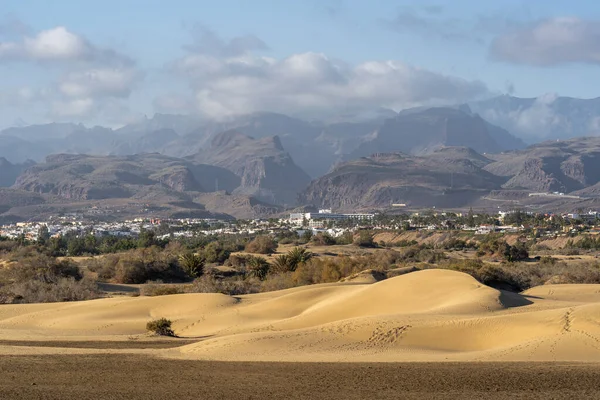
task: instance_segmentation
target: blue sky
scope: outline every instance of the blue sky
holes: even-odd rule
[[[0,6],[0,128],[24,122],[72,121],[118,126],[154,112],[195,113],[215,119],[241,113],[264,110],[310,116],[382,106],[396,109],[425,104],[454,103],[506,93],[522,97],[535,97],[547,93],[588,98],[599,96],[594,84],[600,62],[600,7],[595,1],[442,1],[427,3],[412,1],[362,1],[340,0],[273,1],[112,0],[3,0]]]

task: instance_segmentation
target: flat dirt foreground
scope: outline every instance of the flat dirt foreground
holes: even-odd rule
[[[216,362],[163,359],[140,355],[105,355],[64,355],[4,356],[0,358],[0,398],[13,400],[52,399],[179,399],[447,399],[573,399],[600,398],[600,369],[594,364],[536,363],[284,363]]]

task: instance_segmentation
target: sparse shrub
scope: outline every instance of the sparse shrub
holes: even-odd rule
[[[530,287],[530,279],[522,277],[520,277],[509,268],[493,265],[485,265],[475,272],[474,277],[484,284],[495,288],[519,292]]]
[[[544,244],[539,243],[534,246],[536,251],[546,251],[551,250],[548,246]]]
[[[545,265],[552,265],[556,264],[557,260],[554,258],[550,256],[542,256],[540,259],[540,264]]]
[[[9,268],[4,271],[8,276],[8,279],[17,282],[23,282],[31,280],[35,280],[46,283],[54,283],[63,278],[72,278],[77,281],[82,279],[82,274],[76,263],[69,259],[58,260],[55,258],[44,255],[44,254],[35,253],[20,259],[16,259],[14,263]]]
[[[140,284],[148,281],[159,280],[166,282],[182,282],[188,280],[188,276],[183,270],[178,261],[178,256],[157,247],[151,247],[151,248],[137,249],[118,254],[111,256],[106,256],[94,263],[92,269],[98,271],[99,278],[119,283],[134,284]]]
[[[313,236],[311,240],[313,244],[323,246],[328,246],[336,244],[336,241],[332,236],[325,232],[326,233],[319,233]]]
[[[522,243],[518,243],[512,246],[506,244],[504,250],[503,255],[506,260],[510,262],[514,262],[518,261],[527,260],[529,256],[527,248]]]
[[[405,247],[414,246],[418,244],[419,243],[415,240],[408,241],[403,239],[392,243],[391,245],[394,247]]]
[[[247,262],[248,256],[240,254],[231,254],[225,264],[232,267],[237,268],[245,267]]]
[[[148,277],[145,264],[140,260],[130,260],[125,258],[121,258],[117,264],[114,277],[114,280],[119,283],[130,284],[138,284],[146,282],[148,279]]]
[[[61,278],[51,283],[35,280],[30,280],[14,283],[0,287],[0,303],[7,303],[11,304],[18,303],[45,303],[56,302],[79,301],[88,300],[97,298],[101,295],[94,281],[87,279],[83,279],[78,281],[73,278]]]
[[[277,244],[272,237],[266,235],[258,236],[247,244],[244,250],[249,253],[267,254],[271,254],[275,252],[277,248]]]
[[[288,272],[288,273],[273,274],[268,276],[268,278],[261,283],[260,292],[267,292],[287,289],[298,286],[297,281],[292,277],[292,273]]]
[[[83,279],[83,275],[76,263],[69,259],[59,260],[41,253],[35,248],[21,248],[18,255],[13,253],[12,262],[8,267],[0,269],[0,301],[7,303],[38,303],[87,300],[99,297],[99,292],[95,283],[89,279]]]
[[[277,241],[280,245],[287,244],[297,243],[300,239],[298,235],[295,231],[284,231],[279,233],[278,234]]]
[[[222,263],[230,257],[231,250],[225,248],[220,242],[215,241],[206,245],[202,251],[201,250],[201,255],[207,263]]]
[[[362,247],[376,247],[376,245],[374,241],[374,237],[373,233],[369,231],[363,230],[364,231],[360,231],[358,237],[355,238],[353,243],[357,246]]]
[[[166,285],[158,283],[151,282],[153,283],[148,283],[142,286],[140,290],[140,294],[144,296],[148,296],[150,297],[155,296],[159,296],[179,294],[183,293],[183,288],[172,285]]]
[[[303,234],[301,238],[301,242],[304,244],[308,243],[312,240],[313,236],[313,234],[312,230],[306,230]]]
[[[349,245],[353,243],[354,239],[352,232],[346,232],[339,236],[340,237],[335,238],[335,243],[338,245]]]
[[[171,321],[165,318],[160,318],[160,319],[149,321],[146,326],[146,330],[160,336],[169,336],[173,337],[175,335],[171,327],[172,323]]]
[[[466,242],[468,241],[453,236],[443,242],[441,246],[443,249],[450,250],[461,250],[467,248],[471,248],[475,246],[475,244],[471,242]]]
[[[217,279],[209,275],[205,275],[195,280],[191,285],[186,287],[185,291],[188,293],[220,293],[233,296],[252,293],[256,293],[260,291],[260,281],[252,279]]]

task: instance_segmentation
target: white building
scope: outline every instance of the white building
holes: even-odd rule
[[[289,219],[290,223],[299,226],[303,225],[305,221],[308,222],[308,226],[313,227],[320,227],[326,222],[333,221],[337,221],[349,219],[354,219],[362,221],[365,220],[372,220],[375,214],[357,213],[342,214],[338,213],[332,213],[330,209],[323,209],[316,213],[291,213]]]

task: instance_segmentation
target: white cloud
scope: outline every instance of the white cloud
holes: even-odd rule
[[[45,109],[45,113],[50,120],[72,120],[83,122],[103,120],[114,123],[132,114],[127,108],[123,101],[128,98],[144,75],[136,66],[132,59],[114,49],[100,47],[81,35],[75,33],[63,26],[59,26],[33,33],[25,24],[8,21],[11,23],[0,23],[0,35],[5,38],[3,42],[0,37],[0,63],[17,62],[29,63],[40,68],[40,73],[46,75],[44,87],[38,88],[14,88],[0,95],[0,105],[8,104],[17,109],[23,109],[34,106]],[[46,68],[50,62],[54,68]]]
[[[474,108],[483,118],[492,123],[506,128],[512,133],[526,140],[537,141],[552,138],[566,138],[590,133],[588,125],[593,122],[587,119],[593,116],[582,116],[580,110],[574,114],[568,105],[561,103],[560,98],[556,93],[546,93],[534,99],[522,99],[522,102],[506,107],[501,104],[480,109],[475,105]]]
[[[219,118],[232,115],[265,110],[295,114],[317,115],[334,112],[339,109],[385,107],[398,109],[425,104],[444,104],[466,101],[486,94],[488,90],[482,82],[452,77],[409,65],[399,61],[370,61],[354,66],[331,59],[321,53],[301,53],[279,60],[246,54],[240,57],[221,58],[205,54],[191,54],[175,63],[174,70],[189,80],[195,93],[198,111],[206,116]]]
[[[72,72],[66,75],[61,81],[58,86],[61,93],[68,97],[108,96],[115,97],[128,97],[137,81],[141,78],[140,74],[135,68],[95,68],[87,70]]]
[[[539,66],[549,66],[567,63],[583,63],[600,64],[600,20],[586,20],[574,17],[559,17],[539,21],[524,28],[515,30],[497,37],[493,41],[490,48],[490,54],[495,59],[517,64],[525,64]]]
[[[258,111],[270,111],[308,117],[319,117],[350,110],[361,110],[382,107],[397,109],[421,105],[456,103],[472,100],[489,94],[487,87],[480,81],[457,78],[410,65],[397,60],[383,61],[369,61],[356,65],[333,59],[322,53],[308,52],[295,54],[279,59],[257,54],[257,51],[267,49],[265,45],[257,46],[258,40],[246,42],[237,38],[226,41],[208,30],[205,37],[196,37],[196,44],[185,47],[190,53],[170,65],[170,70],[189,83],[192,90],[196,111],[207,117],[220,118]],[[190,100],[169,101],[170,110],[178,105],[187,108]],[[155,100],[155,107],[158,111],[167,107],[159,107],[166,99]],[[235,43],[247,43],[243,47]]]
[[[54,60],[52,59],[66,60],[79,59],[87,56],[91,50],[89,45],[80,37],[70,32],[64,27],[57,27],[52,29],[39,32],[34,38],[26,37],[23,42],[22,49],[27,56],[37,60]]]
[[[47,62],[92,62],[107,65],[132,65],[133,61],[128,57],[111,49],[105,49],[95,46],[82,36],[74,33],[61,25],[53,28],[41,31],[33,35],[22,35],[19,40],[7,41],[0,41],[0,61],[24,61]]]

